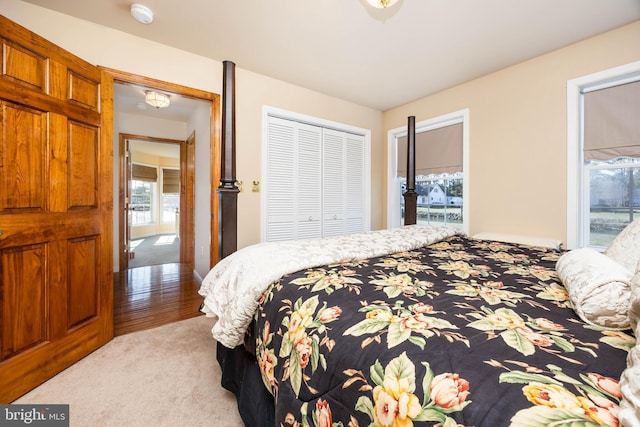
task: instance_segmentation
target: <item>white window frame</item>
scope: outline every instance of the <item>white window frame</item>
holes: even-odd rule
[[[327,128],[364,136],[364,186],[363,205],[365,206],[364,213],[364,222],[363,226],[365,231],[371,230],[371,130],[298,113],[270,106],[263,106],[262,133],[262,147],[267,147],[268,123],[268,119],[270,116],[299,122],[320,127]],[[266,241],[266,213],[264,207],[266,204],[266,192],[262,190],[261,207],[261,242]],[[262,153],[262,183],[266,182],[267,156]]]
[[[585,230],[589,223],[589,186],[585,184],[587,178],[585,172],[583,150],[583,134],[582,130],[583,102],[582,93],[614,86],[638,80],[640,73],[640,61],[631,63],[567,81],[567,216],[566,220],[567,238],[567,249],[573,249],[588,246],[588,235]]]
[[[459,123],[463,123],[463,195],[464,199],[463,218],[463,231],[468,234],[469,226],[469,214],[470,210],[469,183],[470,170],[469,165],[469,109],[465,109],[446,114],[430,119],[415,123],[415,134],[435,129]],[[388,130],[388,162],[387,169],[388,173],[387,186],[387,228],[391,229],[402,225],[401,214],[399,207],[398,202],[402,196],[400,193],[400,186],[397,179],[397,144],[398,138],[407,136],[407,126]]]

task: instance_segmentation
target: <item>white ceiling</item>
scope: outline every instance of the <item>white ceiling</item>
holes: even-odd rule
[[[640,19],[640,0],[401,0],[390,9],[374,9],[361,0],[139,0],[154,11],[155,19],[151,25],[138,24],[129,14],[131,0],[24,0],[31,3],[136,35],[220,61],[231,60],[240,68],[278,79],[382,111],[403,104]]]
[[[167,108],[156,108],[149,105],[144,102],[145,90],[147,89],[140,86],[120,84],[116,83],[114,86],[114,113],[122,113],[142,115],[159,119],[183,122],[188,122],[197,108],[209,108],[209,104],[207,101],[197,100],[173,94],[170,95],[170,106]]]

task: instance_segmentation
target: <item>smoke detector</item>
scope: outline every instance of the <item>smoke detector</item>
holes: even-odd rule
[[[140,23],[144,24],[148,24],[152,23],[153,19],[153,13],[151,9],[141,4],[132,4],[130,10],[133,18]]]

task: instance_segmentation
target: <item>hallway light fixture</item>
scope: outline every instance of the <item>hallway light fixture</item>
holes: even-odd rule
[[[386,8],[392,6],[399,1],[397,0],[367,0],[368,3],[372,6],[376,8]]]
[[[153,14],[152,10],[148,7],[144,5],[135,3],[137,4],[132,4],[130,8],[130,12],[133,18],[138,22],[144,24],[149,24],[153,22]]]
[[[153,91],[146,91],[145,96],[145,102],[148,104],[157,108],[162,108],[170,106],[170,97],[166,94]]]

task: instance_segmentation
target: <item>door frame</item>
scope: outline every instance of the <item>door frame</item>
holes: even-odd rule
[[[219,258],[218,245],[212,243],[218,241],[218,196],[216,190],[220,177],[221,125],[220,95],[214,93],[188,87],[105,67],[98,67],[113,77],[113,83],[140,86],[145,88],[159,90],[165,93],[178,95],[190,98],[210,102],[210,131],[209,135],[210,157],[210,180],[211,184],[210,203],[211,218],[210,223],[210,229],[209,268],[216,264]],[[190,266],[194,268],[195,240],[194,220],[185,223],[186,228],[191,229],[188,244],[183,242],[181,248],[181,257],[185,254],[190,261]],[[187,168],[192,174],[192,180],[184,182],[190,183],[193,190],[195,179],[194,165],[186,164]],[[122,222],[121,220],[119,240],[121,246],[123,237]],[[119,255],[124,258],[124,254],[120,245]],[[120,207],[125,205],[122,198]],[[201,142],[206,135],[200,136]],[[123,197],[122,190],[119,197]],[[188,215],[181,215],[182,219]],[[122,259],[119,263],[122,267]],[[194,213],[192,208],[191,216]]]
[[[188,142],[185,141],[133,134],[119,133],[119,199],[120,213],[118,246],[119,250],[119,270],[124,272],[128,267],[129,242],[130,238],[129,232],[130,226],[128,219],[128,191],[129,182],[126,152],[128,145],[125,140],[131,140],[180,145],[180,222],[179,227],[181,231],[180,246],[180,263],[189,264],[193,269],[194,261],[194,235],[193,222],[188,219],[194,215],[194,187],[186,184],[194,181],[194,167],[195,159],[184,155],[186,151],[184,145]]]

